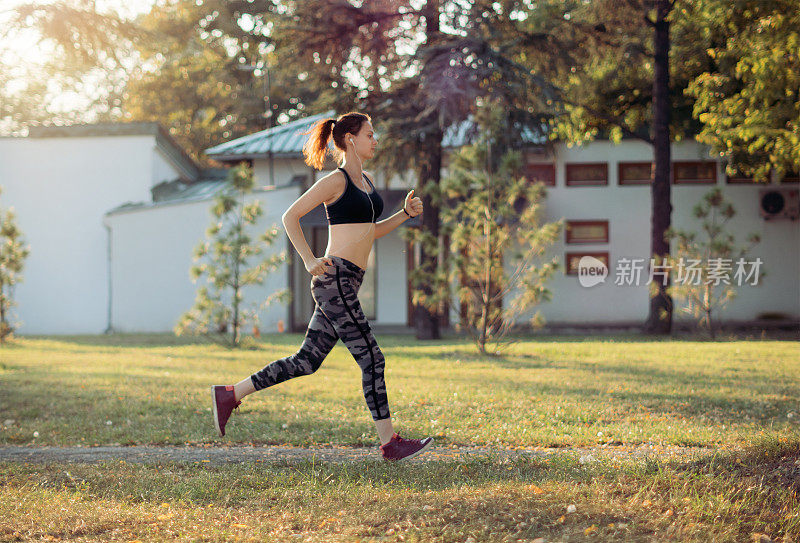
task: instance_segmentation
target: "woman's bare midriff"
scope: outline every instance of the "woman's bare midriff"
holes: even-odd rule
[[[329,225],[329,236],[325,256],[338,256],[354,263],[366,271],[368,258],[374,241],[374,223],[344,223]]]

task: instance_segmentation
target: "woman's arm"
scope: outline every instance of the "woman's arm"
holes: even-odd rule
[[[302,259],[304,263],[310,262],[315,256],[312,251],[305,238],[298,219],[288,219],[284,217],[282,220],[287,234],[294,247]]]
[[[403,209],[385,220],[376,223],[375,234],[375,238],[379,238],[389,233],[409,218],[418,216],[423,210],[423,205],[421,199],[413,196],[414,190],[413,188],[407,195],[404,202]]]
[[[380,238],[391,232],[406,220],[410,218],[406,213],[401,210],[393,215],[381,221],[376,223],[375,232],[375,239]]]
[[[344,190],[346,181],[344,177],[340,172],[336,171],[320,179],[291,205],[282,216],[282,222],[289,238],[294,247],[302,259],[307,265],[315,256],[304,236],[299,222],[302,217],[324,202],[329,201]]]

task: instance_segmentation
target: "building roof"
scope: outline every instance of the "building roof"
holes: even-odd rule
[[[211,168],[205,170],[202,178],[190,184],[181,183],[178,179],[161,183],[151,188],[153,201],[126,202],[106,212],[105,215],[112,215],[121,212],[159,207],[165,205],[170,205],[211,200],[224,190],[227,185],[226,181],[230,168]],[[307,176],[301,175],[296,175],[286,185],[254,187],[253,192],[267,192],[290,185],[296,184],[301,186]]]
[[[229,161],[267,157],[271,150],[273,156],[300,157],[308,135],[302,135],[320,120],[337,117],[335,110],[331,110],[318,114],[264,130],[206,149],[205,154],[219,161]],[[451,126],[444,132],[442,144],[444,148],[456,148],[469,144],[475,134],[474,123],[471,118]],[[546,142],[546,127],[537,130],[526,127],[522,132],[523,141],[535,145],[540,145]],[[375,130],[380,133],[379,125]]]
[[[470,144],[474,139],[477,134],[476,126],[471,115],[468,119],[452,125],[446,129],[443,135],[442,144],[443,148],[455,148]],[[522,131],[522,140],[526,143],[533,145],[541,145],[547,142],[547,127],[543,125],[539,127],[524,127]]]
[[[177,166],[184,171],[183,178],[191,182],[197,180],[201,173],[201,167],[168,132],[159,122],[111,122],[103,123],[76,124],[61,126],[33,126],[28,128],[28,138],[52,138],[75,137],[143,135],[154,135],[159,148],[174,161]]]
[[[293,121],[223,143],[205,150],[205,154],[219,161],[249,159],[266,157],[271,151],[273,156],[288,156],[295,157],[301,155],[303,146],[308,136],[301,133],[308,131],[314,124],[323,119],[335,117],[335,111],[330,110],[325,112]]]

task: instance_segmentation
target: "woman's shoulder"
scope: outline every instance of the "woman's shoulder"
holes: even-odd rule
[[[345,176],[341,169],[338,168],[331,171],[316,181],[317,184],[321,183],[339,185],[343,186],[346,181]]]
[[[341,170],[335,169],[317,180],[314,185],[324,192],[326,198],[322,201],[327,205],[338,200],[344,193],[347,189],[347,182]]]

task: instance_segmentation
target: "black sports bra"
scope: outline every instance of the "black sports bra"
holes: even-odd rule
[[[368,194],[354,184],[346,170],[339,168],[344,174],[347,180],[346,187],[343,193],[336,201],[329,205],[325,204],[327,217],[329,224],[360,223],[376,222],[383,210],[384,202],[371,182],[364,174],[364,177],[372,188],[372,192]]]

